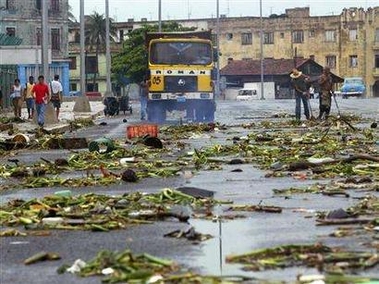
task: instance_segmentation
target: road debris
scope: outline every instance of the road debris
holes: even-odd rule
[[[312,245],[286,245],[264,249],[259,249],[249,253],[227,257],[227,262],[234,263],[240,263],[244,265],[244,270],[252,271],[256,271],[285,268],[297,266],[304,266],[316,268],[320,271],[337,272],[353,272],[362,269],[370,268],[379,263],[379,262],[372,260],[377,259],[377,255],[367,252],[356,252],[348,251],[338,248],[332,248],[319,243]]]
[[[58,254],[50,252],[40,252],[24,260],[24,264],[27,265],[28,265],[43,261],[52,261],[61,259],[61,258]]]
[[[190,241],[197,242],[202,242],[210,239],[214,237],[213,236],[209,234],[202,234],[197,232],[194,227],[189,227],[189,228],[181,230],[176,230],[171,232],[164,235],[164,237],[180,238],[184,238]]]
[[[194,209],[201,208],[208,208],[216,204],[220,204],[223,202],[208,198],[200,198],[191,196],[178,191],[166,188],[159,193],[151,194],[143,194],[139,192],[127,194],[118,197],[93,194],[87,194],[74,196],[58,195],[47,196],[41,199],[32,199],[27,201],[21,200],[11,200],[5,205],[0,206],[0,221],[2,225],[11,227],[23,225],[26,230],[51,229],[70,230],[84,230],[101,231],[105,232],[117,229],[122,229],[129,225],[148,224],[154,221],[170,218],[175,218],[182,222],[187,222],[190,217],[189,214],[177,213],[172,210],[172,205],[188,205]]]

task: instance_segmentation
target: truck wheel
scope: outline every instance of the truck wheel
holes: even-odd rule
[[[215,118],[216,106],[216,102],[214,101],[212,101],[207,104],[207,106],[208,106],[206,111],[206,115],[205,115],[208,122],[214,122]]]
[[[214,121],[215,115],[214,117],[215,112],[212,110],[207,110],[205,114],[205,121],[208,122],[214,122]]]
[[[198,123],[204,122],[205,111],[201,108],[197,108],[199,109],[196,109],[195,118],[195,122],[200,122]]]

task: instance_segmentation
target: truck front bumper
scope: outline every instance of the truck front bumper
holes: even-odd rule
[[[213,93],[209,93],[203,92],[205,93],[197,92],[192,92],[190,93],[149,93],[149,100],[171,100],[182,101],[198,99],[201,100],[212,100],[214,99],[214,95]]]
[[[358,96],[362,96],[364,94],[361,92],[342,92],[340,93],[342,97]]]

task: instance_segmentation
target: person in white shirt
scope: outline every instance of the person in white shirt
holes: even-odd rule
[[[23,100],[22,101],[22,96],[23,90],[19,79],[15,79],[14,84],[12,87],[12,93],[10,97],[12,99],[12,103],[14,108],[14,113],[15,117],[17,117],[21,118],[21,112]]]
[[[311,85],[309,89],[310,98],[313,99],[314,99],[315,91],[314,87]]]
[[[53,80],[50,85],[51,91],[51,99],[50,99],[53,104],[54,109],[55,107],[56,112],[56,116],[59,121],[59,116],[62,99],[62,93],[63,89],[62,85],[59,81],[59,75],[55,75]]]

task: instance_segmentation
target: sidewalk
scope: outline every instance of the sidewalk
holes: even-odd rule
[[[91,112],[81,113],[73,112],[75,102],[63,102],[60,111],[59,117],[60,121],[58,123],[50,124],[45,125],[44,129],[48,131],[64,131],[69,128],[69,122],[75,119],[84,118],[95,118],[103,114],[104,106],[101,101],[90,101]],[[13,134],[20,133],[24,133],[38,127],[35,121],[25,119],[28,117],[27,109],[23,107],[21,117],[26,121],[23,123],[14,123],[14,127],[18,130]],[[0,139],[8,139],[13,137],[13,135],[9,136],[6,130],[5,132],[0,132]],[[8,117],[13,117],[13,113],[12,110],[4,114],[0,115]]]

